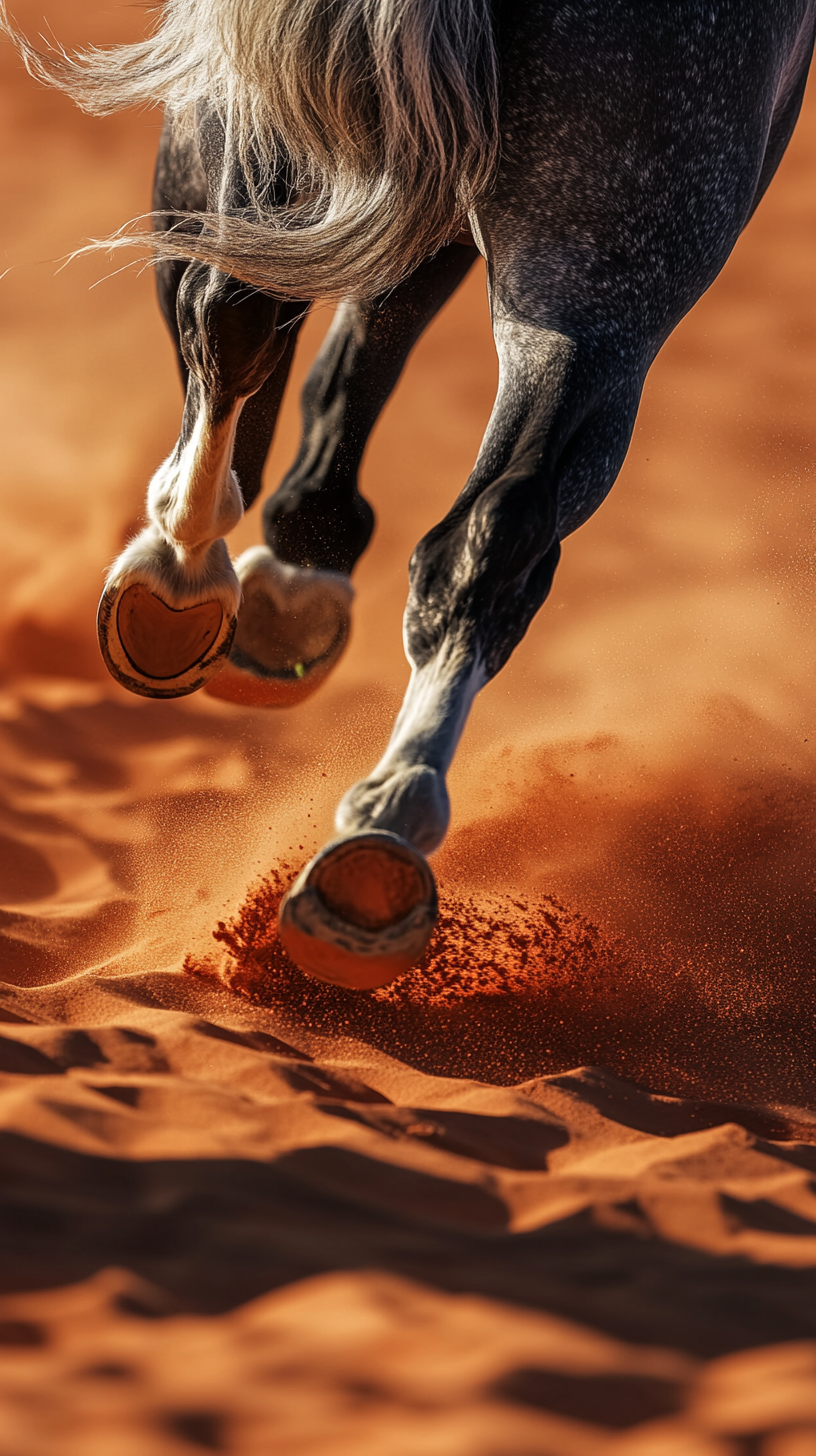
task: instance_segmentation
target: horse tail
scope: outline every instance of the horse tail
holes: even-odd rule
[[[205,214],[152,215],[161,230],[150,235],[141,219],[98,246],[150,245],[155,257],[200,260],[275,296],[302,299],[376,295],[394,286],[426,256],[451,239],[491,184],[497,160],[497,68],[490,0],[167,0],[153,34],[141,42],[107,49],[38,51],[9,24],[0,0],[0,27],[14,39],[32,75],[67,92],[85,110],[102,115],[135,104],[162,104],[177,125],[190,124],[202,104],[214,109],[224,130],[227,154],[238,159],[246,182],[245,206],[237,207],[226,191],[223,205]]]

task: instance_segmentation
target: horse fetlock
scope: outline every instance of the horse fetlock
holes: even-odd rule
[[[220,449],[221,459],[212,459],[212,441],[204,442],[197,430],[193,437],[176,457],[171,457],[161,465],[148,486],[147,511],[150,520],[166,540],[183,554],[206,548],[217,539],[226,535],[238,524],[245,512],[238,480],[230,465],[232,438],[228,441],[228,450]]]
[[[241,520],[244,510],[237,479],[230,469],[224,488],[217,501],[210,505],[201,505],[184,498],[148,511],[150,518],[173,547],[177,549],[182,557],[204,551],[216,540],[229,534]]]
[[[400,836],[425,854],[430,853],[440,845],[446,834],[450,818],[450,805],[444,775],[425,764],[412,764],[383,773],[376,773],[353,786],[342,799],[335,816],[335,824],[341,834],[351,834],[368,830],[386,830]]]
[[[356,475],[330,480],[326,477],[289,477],[266,503],[263,514],[265,538],[280,559],[297,566],[341,572],[348,575],[370,542],[375,523],[374,511],[369,502],[357,491]]]

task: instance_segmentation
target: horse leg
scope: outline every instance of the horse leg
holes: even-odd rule
[[[424,857],[442,842],[450,817],[445,778],[475,694],[504,664],[548,594],[560,553],[560,538],[592,513],[610,488],[625,455],[640,395],[643,365],[607,358],[588,328],[581,343],[569,333],[535,324],[510,312],[496,312],[494,329],[501,370],[498,397],[476,465],[462,494],[444,520],[421,541],[412,558],[404,639],[413,674],[386,752],[374,770],[346,794],[337,811],[336,825],[343,838],[327,846],[298,877],[281,909],[281,938],[297,963],[320,978],[357,987],[382,985],[415,962],[432,932],[436,910],[433,878]]]
[[[174,698],[197,690],[223,668],[235,631],[242,588],[222,540],[260,491],[261,477],[305,305],[279,304],[205,265],[161,262],[157,268],[158,300],[175,345],[186,396],[179,441],[150,483],[147,502],[148,526],[122,553],[109,573],[99,610],[98,633],[105,664],[121,684],[142,695]],[[175,214],[205,210],[220,160],[205,171],[199,144],[204,133],[177,132],[168,121],[162,135],[154,182],[154,209]]]
[[[286,348],[283,356],[266,381],[246,402],[239,417],[231,466],[237,476],[245,510],[253,504],[261,490],[263,470],[271,443],[301,323],[309,304],[282,304],[277,325],[286,328]],[[207,211],[208,203],[208,182],[199,149],[198,136],[185,127],[179,131],[168,118],[162,132],[154,175],[153,206],[159,228],[169,227],[179,214]],[[159,306],[174,345],[183,387],[186,391],[189,378],[189,369],[182,349],[177,305],[178,291],[188,264],[184,261],[160,259],[154,268]]]
[[[100,604],[98,626],[100,644],[108,669],[128,689],[146,696],[175,697],[193,692],[219,671],[230,648],[242,591],[223,538],[243,516],[244,501],[232,461],[238,424],[246,401],[261,388],[287,353],[289,340],[277,327],[280,305],[205,265],[190,264],[179,277],[176,299],[180,351],[188,376],[180,439],[149,485],[147,501],[148,526],[122,553],[110,571]]]
[[[265,547],[250,548],[233,564],[242,599],[228,659],[204,685],[212,695],[255,706],[290,705],[311,694],[335,664],[347,643],[353,593],[349,573],[370,539],[374,514],[357,490],[357,472],[368,435],[417,338],[478,257],[474,246],[451,244],[421,266],[383,301],[342,303],[303,392],[303,437],[297,460],[264,512]],[[195,137],[165,126],[156,167],[154,209],[175,214],[200,210],[226,185],[238,198],[243,180],[227,157],[218,121],[205,111]],[[299,328],[307,304],[280,304],[275,322],[283,352],[271,372],[240,408],[232,451],[232,468],[245,508],[256,499]],[[156,270],[160,305],[176,347],[183,383],[191,390],[191,371],[180,319],[192,264],[161,262]],[[258,307],[270,309],[269,300],[257,299]]]
[[[375,515],[357,487],[359,466],[371,429],[397,381],[410,349],[478,257],[474,246],[451,244],[427,261],[384,299],[367,302],[345,299],[338,308],[328,334],[307,379],[302,396],[302,438],[296,461],[264,508],[265,547],[252,547],[235,564],[245,593],[228,665],[208,686],[210,694],[260,706],[290,706],[310,695],[335,667],[348,641],[353,590],[349,576],[371,537]]]
[[[264,506],[264,527],[267,543],[281,559],[299,566],[350,572],[372,537],[374,513],[357,489],[358,473],[366,443],[379,414],[397,382],[408,355],[426,327],[464,278],[479,254],[474,246],[452,243],[422,263],[406,281],[381,300],[363,302],[347,299],[339,306],[331,328],[306,381],[301,400],[302,436],[297,458],[281,484]]]
[[[356,987],[381,985],[417,961],[434,923],[434,884],[424,856],[441,843],[450,817],[445,777],[473,698],[505,662],[548,593],[563,537],[591,514],[615,480],[627,447],[645,373],[663,340],[720,271],[749,213],[761,174],[776,97],[781,122],[767,159],[771,167],[796,112],[799,46],[805,63],[813,35],[813,6],[801,4],[779,15],[757,5],[752,26],[740,28],[727,8],[694,13],[681,5],[644,18],[631,7],[608,7],[590,39],[581,8],[562,7],[542,49],[542,6],[511,6],[503,30],[513,75],[502,96],[502,155],[496,185],[477,217],[489,264],[500,379],[497,401],[473,474],[447,517],[422,540],[413,557],[404,635],[413,676],[383,760],[342,799],[335,821],[343,839],[327,847],[302,871],[281,908],[281,938],[299,965],[321,978]],[[636,107],[620,106],[625,84],[635,92],[648,70],[649,84]]]

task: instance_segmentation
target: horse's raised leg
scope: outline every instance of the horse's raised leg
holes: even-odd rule
[[[430,937],[435,917],[435,890],[425,856],[440,844],[448,826],[449,804],[445,778],[475,694],[504,664],[548,594],[560,552],[560,538],[592,513],[609,489],[621,465],[634,422],[642,370],[619,359],[604,359],[600,343],[532,323],[498,311],[493,323],[501,367],[498,397],[474,472],[448,516],[421,541],[412,558],[404,639],[413,674],[390,741],[380,764],[344,796],[335,820],[342,838],[326,847],[298,877],[281,909],[281,937],[297,963],[320,978],[362,988],[383,984],[415,962]]]
[[[176,300],[179,348],[188,376],[181,432],[175,449],[152,478],[147,499],[148,526],[123,552],[110,571],[99,608],[98,629],[103,656],[112,674],[128,689],[147,696],[177,697],[194,691],[220,670],[232,643],[242,591],[223,538],[242,517],[245,503],[232,461],[239,421],[247,401],[260,390],[287,354],[289,338],[277,328],[280,305],[207,266],[191,264],[181,274]]]
[[[384,299],[367,302],[344,300],[338,308],[328,334],[307,379],[301,401],[303,423],[301,444],[294,465],[264,507],[265,547],[251,548],[235,563],[245,594],[227,667],[208,685],[210,694],[253,705],[290,706],[308,696],[325,680],[340,658],[348,641],[353,590],[349,576],[370,539],[374,522],[373,510],[358,490],[358,472],[367,440],[416,340],[479,256],[474,246],[451,244],[427,261]]]
[[[358,472],[371,430],[396,384],[409,353],[428,324],[466,276],[479,254],[474,246],[453,243],[420,265],[408,279],[383,299],[370,302],[346,300],[339,306],[328,334],[307,379],[302,396],[302,436],[298,456],[276,492],[264,504],[265,539],[282,560],[301,566],[350,572],[370,540],[374,522],[373,510],[357,490]]]
[[[308,303],[270,304],[269,300],[256,296],[259,329],[272,325],[279,332],[269,351],[274,367],[257,389],[243,402],[236,424],[231,463],[244,508],[250,507],[261,491],[263,469],[270,446],[301,323],[308,309]],[[176,129],[168,119],[162,134],[155,174],[153,202],[158,227],[170,226],[180,214],[207,210],[209,195],[217,197],[225,181],[223,134],[208,112],[203,113],[196,133]],[[155,269],[159,304],[175,346],[184,388],[190,391],[191,367],[181,325],[185,321],[189,263],[161,260]],[[239,643],[258,612],[258,572],[251,569],[252,551],[233,563],[243,598],[235,633]],[[245,701],[257,701],[258,684],[224,659],[217,675],[204,686],[222,696]],[[213,338],[209,346],[229,368],[229,358],[255,349],[257,341],[233,313],[231,339]],[[282,627],[273,610],[271,651]],[[241,173],[229,168],[232,190],[241,188]],[[238,298],[243,297],[240,285],[232,285]],[[229,679],[226,691],[221,678]],[[346,601],[341,582],[341,601]]]

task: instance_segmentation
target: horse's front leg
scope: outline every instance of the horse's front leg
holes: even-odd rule
[[[350,632],[353,591],[350,574],[372,535],[375,514],[358,489],[358,473],[368,437],[419,335],[461,281],[478,256],[475,247],[451,244],[423,263],[385,298],[369,302],[347,299],[341,303],[307,379],[301,400],[303,427],[298,458],[263,509],[265,545],[250,549],[235,563],[245,592],[229,662],[208,687],[211,694],[254,705],[290,706],[304,699],[324,681],[342,657]],[[237,435],[236,459],[241,462],[246,421],[246,414]],[[263,390],[249,404],[247,414],[263,404]]]
[[[153,697],[179,697],[199,689],[221,669],[232,644],[242,591],[223,538],[242,518],[244,506],[239,480],[232,467],[236,432],[244,405],[263,385],[287,350],[287,337],[276,331],[279,305],[205,265],[189,265],[181,278],[177,300],[180,351],[189,374],[180,439],[149,485],[147,501],[148,525],[112,565],[100,604],[97,628],[102,654],[112,675],[132,692]]]
[[[436,908],[433,878],[425,858],[444,838],[450,814],[445,778],[475,694],[503,666],[548,594],[560,553],[560,537],[588,516],[606,494],[623,460],[635,415],[641,380],[634,366],[607,383],[597,349],[562,333],[510,317],[494,322],[500,361],[499,395],[473,475],[447,517],[423,539],[413,556],[404,636],[413,676],[382,761],[346,794],[337,811],[336,824],[343,838],[327,846],[302,872],[281,908],[281,937],[296,962],[320,978],[362,988],[383,984],[417,961],[433,930]]]

